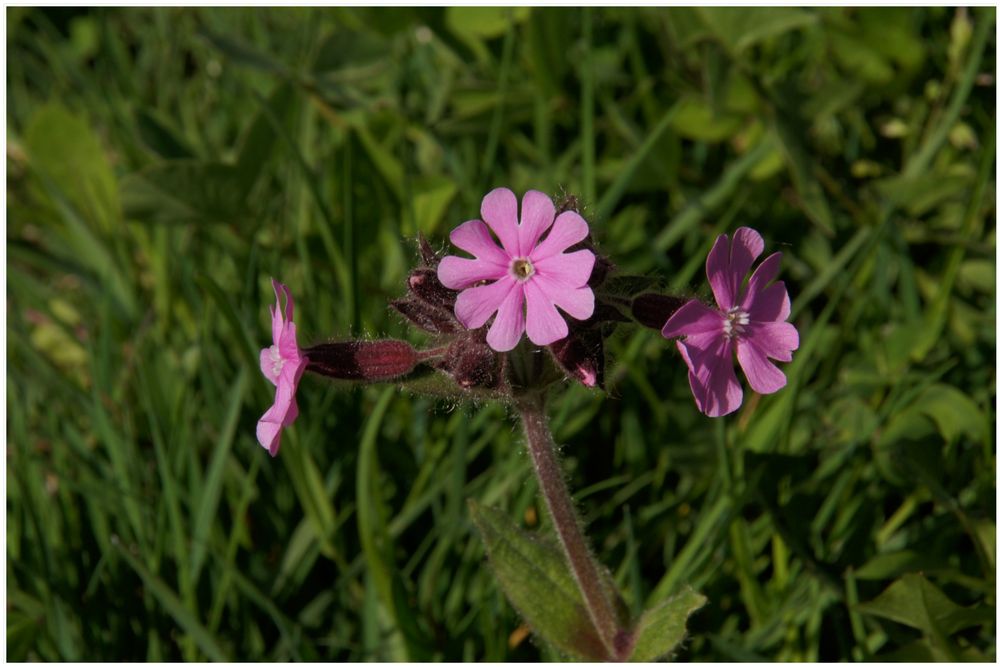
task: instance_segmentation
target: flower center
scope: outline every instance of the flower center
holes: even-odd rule
[[[749,314],[736,306],[735,306],[726,311],[723,326],[724,335],[728,338],[738,337],[744,333],[746,327],[749,323]]]
[[[533,275],[535,271],[531,261],[527,258],[516,258],[511,265],[511,270],[515,278],[522,281],[525,281]]]
[[[277,345],[272,345],[269,349],[270,360],[272,365],[272,373],[275,377],[279,376],[284,365],[285,361],[281,356],[280,351]]]

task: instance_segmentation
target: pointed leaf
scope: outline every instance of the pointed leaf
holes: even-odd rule
[[[686,635],[686,622],[690,615],[705,604],[708,598],[687,587],[667,600],[659,606],[645,612],[640,619],[636,632],[636,644],[630,662],[647,662],[659,659],[673,652]]]
[[[921,574],[906,574],[873,600],[859,605],[859,611],[881,617],[916,628],[931,636],[939,632],[949,635],[965,628],[990,622],[994,617],[994,611],[984,606],[962,607],[956,604]]]
[[[572,655],[595,661],[608,659],[598,633],[591,622],[574,579],[560,552],[552,545],[518,528],[508,517],[498,510],[482,507],[470,500],[470,513],[483,538],[493,570],[509,600],[538,635],[560,650]]]

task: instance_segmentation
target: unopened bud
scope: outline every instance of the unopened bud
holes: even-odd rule
[[[434,250],[424,235],[421,232],[418,236],[418,246],[421,257],[423,261],[428,267],[435,268],[440,260],[439,256]]]
[[[417,268],[408,276],[408,288],[414,296],[428,304],[442,308],[452,312],[458,292],[447,288],[438,279],[436,270],[427,268]]]
[[[683,298],[652,293],[647,293],[637,296],[632,302],[632,315],[640,324],[660,331],[668,320],[687,300]]]
[[[605,281],[608,276],[616,267],[605,257],[604,257],[591,248],[595,255],[595,262],[589,279],[587,285],[593,289],[600,287]]]
[[[329,377],[346,380],[369,381],[383,381],[393,379],[411,372],[419,361],[416,350],[406,342],[394,340],[379,340],[375,341],[353,341],[319,344],[303,351],[308,360],[307,370]]]
[[[500,368],[498,355],[483,341],[470,336],[457,338],[449,347],[439,367],[449,373],[457,384],[465,389],[475,388],[494,389],[500,385]]]
[[[438,307],[433,306],[415,298],[408,298],[391,301],[390,305],[414,325],[425,331],[436,334],[456,333],[462,329],[450,312]]]
[[[577,380],[587,387],[604,387],[604,369],[605,365],[603,339],[600,327],[571,330],[567,337],[553,343],[548,346],[551,353],[559,365],[569,377]]]

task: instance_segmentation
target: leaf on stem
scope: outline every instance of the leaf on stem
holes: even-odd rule
[[[647,662],[657,660],[673,652],[686,635],[686,622],[690,615],[704,605],[707,598],[689,587],[685,588],[658,606],[645,612],[638,622],[634,649],[629,661],[636,662]]]
[[[506,515],[495,509],[483,507],[470,500],[470,514],[484,540],[492,568],[508,599],[537,635],[565,653],[593,661],[609,659],[600,638],[588,615],[584,602],[572,574],[558,549],[553,545],[518,528]]]

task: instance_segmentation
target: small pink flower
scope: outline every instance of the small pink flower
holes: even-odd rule
[[[707,259],[706,270],[718,307],[714,309],[694,300],[688,302],[674,313],[663,327],[662,334],[668,338],[686,336],[676,344],[689,369],[689,382],[698,408],[708,416],[715,417],[730,414],[742,403],[742,389],[736,378],[732,358],[734,351],[751,387],[758,393],[770,394],[786,386],[786,376],[769,360],[792,361],[792,351],[798,348],[799,338],[796,328],[786,321],[790,311],[790,301],[786,287],[781,281],[768,285],[778,275],[781,253],[773,253],[760,264],[744,287],[743,280],[756,259],[763,252],[764,242],[759,233],[747,227],[736,229],[731,243],[725,234],[718,238]]]
[[[452,244],[473,255],[474,259],[451,256],[443,258],[438,267],[438,278],[446,288],[462,290],[455,303],[455,316],[467,329],[479,329],[496,313],[485,340],[497,352],[509,351],[517,345],[524,332],[535,345],[547,345],[568,336],[568,325],[556,307],[577,320],[587,320],[594,313],[594,293],[587,284],[595,263],[595,254],[588,250],[564,251],[587,238],[589,231],[586,221],[574,211],[565,211],[556,218],[554,204],[548,196],[538,191],[528,191],[523,197],[519,222],[517,197],[510,189],[498,188],[485,195],[481,207],[482,219],[465,222],[451,232]],[[499,247],[490,230],[500,242]]]
[[[307,366],[307,360],[297,345],[295,326],[293,320],[293,298],[286,286],[272,279],[277,303],[271,309],[273,345],[260,351],[260,363],[262,372],[277,388],[273,405],[266,412],[257,423],[257,438],[260,443],[272,456],[276,455],[280,446],[281,430],[290,425],[299,416],[295,395],[300,379]],[[281,293],[285,296],[286,306],[281,308]]]

